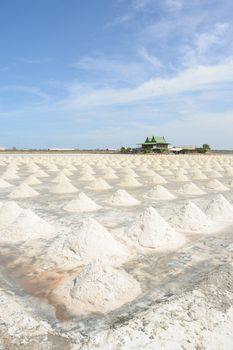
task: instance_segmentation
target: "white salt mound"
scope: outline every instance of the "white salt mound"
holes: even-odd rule
[[[179,233],[174,230],[160,215],[153,207],[148,207],[144,213],[142,213],[136,222],[132,225],[128,231],[128,236],[134,240],[136,240],[141,246],[146,248],[163,249],[163,250],[176,248],[180,246],[185,243],[185,238]]]
[[[213,225],[204,212],[192,202],[190,200],[181,207],[177,209],[169,220],[170,224],[175,227],[183,230],[190,231],[207,231],[214,227],[213,226]]]
[[[209,181],[206,185],[205,187],[209,190],[220,191],[226,191],[229,189],[218,180],[216,179]]]
[[[107,190],[111,188],[111,187],[104,179],[100,178],[99,178],[95,180],[90,184],[91,185],[87,188],[98,191],[104,190]]]
[[[85,193],[81,192],[78,196],[78,198],[71,201],[67,204],[64,206],[64,210],[72,212],[90,212],[95,211],[101,209],[101,206],[97,205],[92,199],[88,197]]]
[[[114,239],[111,235],[105,228],[92,218],[88,218],[83,220],[80,224],[80,226],[75,232],[71,232],[67,237],[63,245],[63,250],[64,256],[70,257],[74,257],[79,260],[82,259],[88,262],[93,259],[98,258],[116,259],[116,260],[120,259],[125,258],[128,253],[127,249],[119,242]]]
[[[29,177],[25,179],[24,183],[26,183],[28,185],[36,185],[41,184],[41,181],[36,178],[36,176],[32,175],[29,176]]]
[[[28,209],[23,209],[12,223],[8,225],[6,229],[1,232],[1,238],[2,238],[8,241],[22,241],[41,238],[49,238],[49,236],[55,232],[53,226],[35,214],[32,210]]]
[[[38,196],[39,194],[39,192],[38,192],[33,189],[28,185],[26,183],[22,183],[22,184],[14,189],[8,196],[8,197],[12,199],[17,198],[24,198]]]
[[[147,193],[145,197],[148,197],[152,199],[161,200],[171,200],[175,198],[175,196],[169,192],[166,188],[160,185],[158,185],[156,186],[148,192]]]
[[[22,211],[23,210],[16,202],[12,201],[6,201],[8,202],[3,203],[0,209],[0,227],[6,226],[12,223],[19,215]]]
[[[12,186],[12,185],[3,179],[0,179],[0,188],[6,188]]]
[[[206,193],[202,190],[196,185],[194,183],[190,182],[191,183],[187,183],[182,186],[178,191],[179,193],[187,195],[202,195]]]
[[[67,176],[63,174],[60,174],[56,176],[52,181],[52,183],[58,183],[67,182],[71,182],[71,181]]]
[[[163,184],[168,182],[161,176],[162,175],[157,174],[155,174],[150,181],[151,183],[156,184]]]
[[[140,204],[141,203],[126,191],[121,189],[119,189],[111,196],[109,202],[111,205],[120,206],[132,206]]]
[[[140,284],[131,276],[123,270],[116,269],[106,264],[99,260],[94,260],[87,265],[74,281],[73,287],[70,292],[71,297],[73,298],[78,305],[82,313],[93,311],[105,313],[118,308],[124,304],[131,301],[137,297],[141,292]]]
[[[227,199],[221,194],[219,194],[209,202],[206,208],[206,212],[207,216],[214,220],[233,221],[233,207]]]
[[[50,192],[53,193],[61,194],[74,193],[78,191],[78,189],[74,186],[71,184],[69,180],[64,180],[64,179],[58,183],[54,184],[50,189]]]
[[[120,185],[123,187],[137,187],[142,186],[140,182],[137,179],[130,175],[131,176],[126,176],[123,178],[121,180],[119,184]]]

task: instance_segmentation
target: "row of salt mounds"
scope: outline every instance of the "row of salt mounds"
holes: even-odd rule
[[[176,198],[173,194],[169,192],[166,188],[160,185],[158,185],[154,187],[144,196],[147,198],[149,198],[157,200],[171,200]]]
[[[136,199],[126,191],[121,189],[119,189],[111,196],[108,202],[110,205],[117,206],[130,206],[139,205],[140,203],[140,201]]]
[[[88,186],[89,189],[97,191],[107,190],[112,188],[113,187],[109,185],[104,179],[100,178],[99,178],[95,180]]]
[[[78,192],[78,189],[73,185],[72,184],[69,180],[63,177],[60,181],[51,186],[50,191],[51,193],[60,194],[66,194]]]
[[[71,201],[64,206],[63,209],[70,212],[92,212],[101,209],[101,206],[96,204],[92,199],[88,197],[85,193],[81,192],[78,196],[78,198]]]
[[[73,309],[72,300],[80,314],[84,314],[90,312],[98,312],[105,313],[114,310],[131,301],[140,295],[141,291],[139,282],[122,269],[117,269],[99,260],[95,260],[90,262],[74,280],[73,285],[70,290],[70,294],[72,299],[71,304],[71,313]]]
[[[28,185],[26,183],[22,183],[22,184],[15,188],[8,196],[10,199],[21,198],[25,198],[34,197],[39,195],[39,192],[33,189]]]
[[[213,230],[213,222],[209,220],[205,213],[197,206],[196,206],[193,202],[189,201],[183,205],[179,208],[175,210],[173,215],[169,219],[170,224],[174,227],[185,231],[208,231]]]
[[[229,189],[218,180],[216,179],[213,180],[209,181],[205,186],[206,189],[216,191],[226,191]]]
[[[0,188],[7,188],[11,186],[13,185],[9,183],[3,179],[0,179]]]
[[[177,190],[178,193],[186,195],[202,195],[206,193],[198,187],[198,186],[191,182],[189,183],[184,184],[181,188]]]
[[[23,209],[18,206],[15,202],[6,202],[0,209],[0,222],[1,230],[0,239],[2,240],[14,242],[17,241],[22,241],[41,238],[49,238],[51,234],[55,233],[54,227],[44,220],[35,214],[32,210],[28,209]]]
[[[213,220],[228,221],[233,221],[233,207],[227,199],[221,194],[219,194],[210,201],[207,206],[205,212],[209,218]]]
[[[102,226],[95,220],[91,218],[86,218],[88,219],[83,219],[80,223],[80,225],[76,231],[69,234],[62,245],[62,253],[65,257],[70,258],[74,258],[77,260],[82,260],[88,262],[93,259],[98,258],[105,259],[109,260],[113,262],[119,262],[125,261],[128,255],[128,249],[119,242],[114,239],[107,229]]]
[[[127,231],[127,235],[132,239],[137,241],[142,247],[149,248],[164,250],[176,249],[181,246],[185,243],[185,239],[182,234],[179,233],[174,230],[160,215],[153,207],[148,207],[139,217],[136,221]]]

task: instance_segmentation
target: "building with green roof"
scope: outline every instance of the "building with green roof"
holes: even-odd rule
[[[141,149],[144,150],[150,150],[156,152],[163,152],[167,150],[168,150],[169,143],[166,141],[164,136],[152,136],[151,138],[147,137],[145,141],[141,145]]]

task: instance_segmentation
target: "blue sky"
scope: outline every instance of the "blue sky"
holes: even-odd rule
[[[229,0],[96,0],[8,0],[0,2],[0,145],[11,147],[77,147],[81,148],[133,146],[151,135],[164,135],[173,145],[209,143],[213,148],[233,148],[233,2]]]

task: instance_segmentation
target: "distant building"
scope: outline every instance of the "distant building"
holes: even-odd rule
[[[50,148],[47,150],[52,151],[73,151],[76,149],[74,148]]]
[[[155,152],[161,152],[168,151],[169,145],[170,144],[166,141],[164,136],[152,136],[151,138],[147,137],[144,143],[140,144],[139,144],[141,147],[141,151],[148,150]]]

